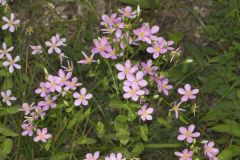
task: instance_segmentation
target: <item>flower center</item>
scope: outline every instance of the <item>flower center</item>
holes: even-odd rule
[[[14,24],[13,20],[10,20],[8,23],[9,26],[12,26]]]
[[[146,36],[145,35],[145,33],[144,32],[140,32],[139,36],[142,37]]]
[[[186,91],[186,94],[188,97],[192,95],[191,92],[192,91]]]
[[[79,98],[81,100],[85,100],[85,96],[84,95],[80,95]]]
[[[131,95],[134,95],[136,92],[137,91],[132,89],[130,92]]]
[[[100,45],[99,48],[100,51],[104,51],[105,50],[104,46]]]
[[[184,153],[182,157],[183,158],[190,158],[190,155],[188,153]]]
[[[157,52],[160,52],[161,50],[161,48],[159,46],[155,48],[156,53]]]
[[[14,61],[12,61],[14,60],[10,61],[10,65],[14,65]]]
[[[192,133],[188,131],[187,130],[186,135],[187,137],[191,137]]]

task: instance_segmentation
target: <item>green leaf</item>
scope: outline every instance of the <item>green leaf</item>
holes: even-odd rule
[[[218,155],[218,159],[221,160],[229,160],[236,156],[239,156],[240,154],[240,146],[234,145],[231,146],[225,149]]]
[[[12,130],[7,128],[2,124],[0,122],[0,133],[6,136],[9,136],[14,137],[18,135],[19,134],[17,134],[13,131]]]
[[[104,136],[105,132],[105,128],[103,123],[102,122],[98,122],[97,124],[96,131],[97,129],[97,134],[98,138],[102,138]]]
[[[239,137],[240,137],[240,125],[236,122],[231,120],[227,120],[226,119],[225,124],[223,124],[217,125],[211,128],[210,129],[216,132],[225,133],[227,133],[234,136]]]
[[[97,141],[95,139],[89,138],[86,136],[82,136],[77,140],[78,144],[83,144],[81,145],[86,144],[87,145],[96,143]]]
[[[130,136],[130,134],[128,130],[120,129],[118,130],[117,131],[116,136],[120,141],[121,144],[126,145],[128,143]]]
[[[174,43],[178,44],[182,39],[183,38],[183,34],[179,32],[177,33],[169,33],[168,36],[169,39],[174,41]]]
[[[13,141],[11,139],[7,139],[3,142],[2,146],[2,150],[1,151],[6,154],[9,154],[11,152],[13,144]]]
[[[143,125],[145,126],[140,126],[140,135],[143,140],[143,141],[147,142],[148,140],[148,129],[147,125]]]
[[[203,55],[198,47],[194,44],[190,42],[186,42],[184,45],[187,51],[191,56],[193,59],[194,60],[198,63],[199,63],[199,65],[203,66],[205,61],[203,57]]]
[[[144,150],[144,144],[140,142],[136,144],[132,151],[133,157],[138,157]]]
[[[2,90],[4,90],[11,89],[13,86],[13,82],[11,77],[7,78],[5,78],[2,86]]]
[[[8,108],[0,108],[0,116],[5,115],[11,115],[19,112],[19,110],[20,112],[19,107],[10,107]]]

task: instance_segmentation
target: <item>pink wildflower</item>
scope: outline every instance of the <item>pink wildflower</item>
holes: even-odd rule
[[[71,81],[66,81],[65,87],[64,90],[67,91],[70,89],[72,90],[76,90],[78,86],[81,86],[82,84],[83,83],[78,83],[78,79],[75,77],[73,77]]]
[[[143,79],[144,77],[144,73],[142,71],[138,71],[135,76],[128,76],[126,81],[124,81],[124,85],[128,86],[135,85],[142,87],[148,86],[147,85],[147,81]]]
[[[32,55],[40,54],[44,51],[42,51],[42,46],[38,45],[36,46],[30,45],[30,47],[32,50]]]
[[[54,53],[52,52],[54,51],[59,54],[61,53],[61,49],[58,47],[65,46],[64,42],[67,40],[64,38],[61,39],[57,33],[56,35],[51,37],[51,41],[46,41],[45,44],[48,48],[49,46],[48,53],[50,54]]]
[[[70,72],[65,73],[62,69],[59,69],[58,74],[58,76],[61,80],[62,85],[65,85],[67,81],[68,80],[72,77],[72,73]]]
[[[204,150],[205,156],[206,154],[209,158],[209,160],[218,160],[217,155],[219,153],[219,149],[218,149],[214,147],[214,143],[215,142],[211,141],[204,144]]]
[[[18,100],[17,99],[17,98],[13,96],[11,96],[11,92],[12,94],[11,90],[5,90],[7,91],[2,91],[1,94],[2,98],[2,102],[7,104],[7,106],[11,106],[12,104],[11,100],[12,101]]]
[[[163,80],[158,82],[158,91],[159,93],[163,92],[164,94],[168,96],[169,94],[169,90],[173,88],[173,86],[168,84],[169,82],[170,81],[166,78],[164,79]]]
[[[144,91],[139,88],[138,86],[133,84],[132,86],[123,86],[123,89],[126,93],[122,96],[126,99],[129,99],[130,98],[134,101],[136,101],[140,98],[138,97],[144,95]]]
[[[181,158],[178,159],[180,160],[192,160],[192,158],[193,152],[188,150],[189,149],[185,149],[181,152],[175,152],[175,155]]]
[[[154,54],[153,55],[154,60],[155,59],[159,57],[161,53],[162,54],[163,54],[167,52],[167,49],[163,46],[165,45],[165,41],[164,39],[160,37],[154,45],[153,43],[153,46],[147,48],[147,52],[150,53]]]
[[[84,52],[81,53],[84,55],[85,59],[79,60],[78,63],[81,64],[89,64],[93,62],[98,62],[95,60],[93,60],[93,56],[96,54],[94,53],[93,52],[89,58],[88,55]]]
[[[108,55],[107,52],[108,54],[111,50],[111,47],[106,37],[104,37],[98,40],[96,39],[93,40],[95,46],[92,50],[93,53],[98,53],[103,57],[105,58],[109,56]]]
[[[106,160],[125,160],[127,159],[123,157],[122,153],[118,152],[120,153],[114,154],[116,153],[111,153],[110,156],[106,156],[105,159]]]
[[[81,104],[85,106],[88,105],[88,100],[92,98],[92,94],[89,93],[87,94],[86,88],[82,88],[80,91],[80,94],[77,92],[76,91],[73,95],[73,97],[76,99],[74,103],[75,105],[76,106],[80,106]]]
[[[92,153],[88,153],[86,154],[86,158],[83,160],[98,160],[99,158],[99,156],[100,152],[98,151],[93,154]]]
[[[136,11],[132,11],[132,8],[129,6],[126,7],[121,9],[118,9],[118,12],[122,14],[122,17],[126,17],[127,18],[132,19],[136,17],[137,11],[135,10]]]
[[[19,19],[15,20],[15,16],[12,12],[10,15],[10,19],[9,19],[6,17],[5,16],[3,17],[2,18],[3,21],[7,23],[2,26],[2,30],[7,30],[8,28],[10,32],[14,32],[17,25],[19,25],[20,21]]]
[[[50,108],[56,108],[57,104],[55,102],[57,98],[57,96],[52,96],[54,97],[49,96],[45,96],[44,99],[44,101],[40,101],[38,104],[38,106],[41,106],[43,111],[46,111]]]
[[[61,92],[62,88],[61,89],[62,83],[62,81],[60,77],[49,75],[48,78],[48,82],[46,82],[45,86],[52,92],[59,91],[57,92]]]
[[[50,91],[47,87],[45,82],[41,82],[39,88],[38,87],[35,91],[36,94],[40,94],[41,97],[45,97],[49,92],[50,94]]]
[[[133,76],[134,73],[138,70],[138,66],[136,65],[132,66],[131,63],[130,59],[129,61],[128,59],[125,63],[125,66],[124,66],[121,64],[116,64],[116,66],[117,70],[121,71],[118,73],[118,79],[121,80],[125,79],[125,77],[129,77]]]
[[[153,108],[147,108],[147,105],[143,105],[141,109],[138,111],[138,115],[142,117],[140,118],[144,121],[148,120],[152,120],[152,116],[151,115],[153,112]]]
[[[152,34],[158,33],[157,32],[159,31],[159,27],[157,26],[153,26],[151,29],[148,24],[143,24],[142,27],[135,30],[133,30],[133,33],[138,36],[137,40],[139,41],[148,42],[146,43],[151,44],[152,39],[153,40],[156,41],[158,38]]]
[[[192,124],[187,127],[189,128],[181,127],[179,128],[179,132],[182,134],[178,135],[177,139],[180,141],[182,141],[186,139],[186,140],[188,143],[192,143],[193,142],[193,138],[199,137],[200,135],[200,133],[198,132],[193,133],[194,129],[195,129],[195,125]]]
[[[33,102],[30,106],[28,103],[23,103],[22,106],[22,108],[18,110],[25,112],[25,115],[28,115],[31,111],[35,109],[34,103]]]
[[[144,75],[148,74],[153,76],[154,74],[158,69],[158,67],[156,66],[152,66],[152,60],[150,59],[146,62],[148,63],[142,62],[141,61],[141,66],[143,69]]]
[[[7,61],[5,61],[3,62],[3,66],[8,67],[9,67],[9,72],[12,73],[13,73],[14,69],[14,68],[19,69],[21,69],[21,65],[17,64],[17,63],[20,59],[19,55],[18,57],[17,55],[13,60],[12,57],[9,53],[7,56]]]
[[[37,135],[38,136],[34,137],[34,141],[36,142],[40,141],[43,142],[47,142],[45,141],[53,136],[50,134],[48,134],[48,132],[47,128],[43,128],[41,131],[41,129],[37,129]]]
[[[183,95],[181,99],[183,102],[188,101],[190,99],[196,99],[196,95],[194,94],[197,94],[199,91],[199,89],[195,89],[191,90],[191,85],[189,84],[185,84],[184,89],[183,88],[179,88],[178,91],[179,94]]]
[[[33,124],[29,124],[23,123],[22,126],[23,131],[22,132],[22,136],[27,136],[25,135],[32,136],[33,135],[33,131],[34,127]]]
[[[2,44],[2,49],[0,49],[0,59],[1,59],[5,56],[10,55],[11,56],[10,52],[13,51],[14,47],[13,46],[9,48],[7,48],[7,46],[5,42],[3,43]]]

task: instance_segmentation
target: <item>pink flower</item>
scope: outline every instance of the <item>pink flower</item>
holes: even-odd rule
[[[83,56],[84,54],[85,59],[79,60],[78,63],[81,64],[89,64],[93,62],[98,62],[95,60],[93,60],[93,55],[94,57],[95,53],[92,53],[90,57],[87,56],[85,52],[82,52]]]
[[[89,94],[85,94],[87,93],[86,88],[82,88],[80,91],[80,94],[76,92],[73,94],[73,97],[76,99],[74,103],[76,107],[77,106],[80,106],[81,104],[85,106],[88,105],[88,100],[92,98],[92,94],[88,93]]]
[[[209,160],[218,160],[217,155],[219,153],[219,149],[215,148],[214,147],[214,143],[215,142],[212,141],[208,142],[204,144],[204,150],[205,156],[206,154],[209,158]]]
[[[100,152],[98,151],[93,154],[91,153],[86,154],[86,158],[83,160],[98,160],[99,158],[99,156]]]
[[[22,131],[22,136],[27,136],[25,135],[32,136],[33,135],[33,131],[34,127],[33,124],[29,124],[23,123],[22,125],[23,133]]]
[[[104,37],[98,40],[96,39],[93,40],[95,46],[92,50],[93,53],[99,53],[103,58],[104,56],[104,58],[108,56],[107,53],[111,51],[111,47],[106,37]]]
[[[58,74],[58,76],[61,80],[62,85],[65,85],[67,81],[68,80],[72,77],[72,73],[70,72],[65,73],[62,69],[59,69]]]
[[[5,61],[3,62],[3,66],[8,67],[9,67],[9,72],[12,73],[13,73],[14,69],[14,68],[19,69],[21,69],[21,66],[20,65],[15,62],[17,62],[21,59],[20,58],[19,56],[16,56],[13,60],[12,57],[9,53],[7,56],[7,61]]]
[[[50,91],[47,87],[45,82],[41,82],[39,88],[38,87],[35,91],[36,94],[40,94],[41,97],[45,97],[49,92],[50,94]]]
[[[132,11],[132,8],[129,6],[126,7],[121,9],[118,9],[118,12],[122,14],[122,17],[124,17],[132,19],[136,17],[137,11]]]
[[[30,106],[28,103],[23,103],[22,106],[22,108],[18,110],[25,112],[25,115],[29,115],[28,114],[37,107],[34,106],[34,104],[33,102]]]
[[[48,53],[50,54],[54,53],[52,52],[54,51],[59,54],[61,53],[61,49],[58,47],[65,46],[64,42],[67,40],[64,38],[61,39],[57,33],[55,36],[52,36],[51,41],[46,41],[45,44],[48,48],[49,46]]]
[[[102,15],[102,22],[100,24],[103,26],[107,27],[107,28],[112,26],[117,22],[121,21],[121,18],[116,16],[118,15],[115,13],[113,13],[110,17],[107,15]]]
[[[78,79],[75,77],[73,77],[71,81],[68,81],[66,82],[64,90],[67,91],[70,89],[72,90],[76,90],[78,86],[81,86],[82,84],[83,83],[78,83]]]
[[[181,152],[175,152],[175,155],[180,157],[179,160],[192,160],[192,158],[193,152],[188,150],[189,149],[185,149]]]
[[[105,159],[106,160],[125,160],[127,159],[123,157],[122,153],[118,152],[120,153],[114,154],[116,153],[111,153],[110,156],[106,156]]]
[[[136,76],[128,76],[126,81],[124,81],[124,85],[127,86],[136,85],[142,87],[148,86],[147,85],[147,81],[143,79],[144,77],[144,73],[142,71],[138,71],[136,74]]]
[[[166,77],[164,80],[163,78],[163,80],[158,82],[158,91],[159,93],[163,92],[164,94],[168,96],[169,94],[169,90],[173,88],[173,86],[172,85],[168,85],[169,81]]]
[[[151,29],[148,24],[143,24],[141,28],[134,30],[133,31],[134,34],[138,36],[137,39],[139,41],[147,42],[147,43],[151,44],[151,40],[152,40],[156,41],[158,38],[152,34],[158,33],[157,32],[159,31],[159,27],[157,26],[153,26]]]
[[[37,129],[37,135],[38,136],[34,137],[34,141],[36,142],[40,141],[43,142],[47,142],[45,141],[53,136],[50,134],[48,134],[48,132],[47,128],[43,128],[41,131],[41,129]]]
[[[55,102],[57,98],[57,96],[52,96],[54,97],[49,96],[45,96],[44,99],[44,101],[40,101],[38,104],[38,106],[41,106],[43,111],[46,111],[50,108],[56,108],[56,106],[57,106]]]
[[[10,19],[9,19],[6,17],[5,16],[3,17],[2,18],[3,21],[7,23],[6,24],[2,26],[2,30],[7,30],[8,28],[10,32],[14,32],[15,30],[15,28],[18,24],[19,26],[20,20],[19,19],[15,20],[15,16],[12,12],[10,15]]]
[[[197,89],[195,89],[191,90],[191,85],[189,84],[185,84],[184,89],[183,88],[179,88],[178,91],[179,95],[180,94],[184,96],[180,99],[184,102],[187,101],[190,99],[196,99],[196,95],[194,94],[196,94],[200,91]]]
[[[43,110],[41,106],[37,105],[39,106],[35,107],[35,111],[31,113],[30,114],[31,117],[35,120],[39,118],[39,117],[43,119],[46,114],[44,110]]]
[[[3,6],[6,4],[6,0],[0,0],[0,4]]]
[[[174,49],[175,48],[171,47],[174,43],[173,41],[165,41],[164,48],[168,50],[173,51]]]
[[[11,96],[11,90],[6,90],[6,92],[2,91],[1,94],[2,98],[2,102],[7,104],[7,106],[11,106],[12,104],[11,100],[12,101],[18,100],[17,99],[17,98],[13,96]]]
[[[5,56],[10,55],[11,56],[10,52],[13,51],[14,47],[7,48],[7,46],[5,42],[3,43],[2,44],[2,49],[0,49],[0,59],[1,59]]]
[[[142,117],[140,118],[144,121],[148,120],[152,120],[152,116],[151,115],[153,112],[153,108],[147,108],[147,105],[146,105],[142,106],[142,108],[138,111],[138,115]]]
[[[173,108],[169,110],[170,112],[173,111],[175,112],[175,118],[177,118],[178,120],[179,116],[179,112],[182,111],[186,111],[184,109],[180,108],[180,106],[182,102],[181,100],[177,105],[175,101],[174,104]]]
[[[30,47],[32,50],[32,55],[40,54],[44,51],[42,51],[42,46],[38,45],[36,46],[30,45]]]
[[[147,48],[147,52],[150,53],[154,54],[153,55],[154,60],[155,59],[159,57],[161,53],[162,54],[163,54],[167,52],[167,48],[165,48],[165,41],[164,39],[160,37],[154,45],[153,43],[153,46]]]
[[[123,89],[126,93],[122,96],[126,99],[129,99],[130,98],[134,101],[136,101],[140,98],[138,97],[144,95],[144,91],[139,88],[138,86],[133,84],[132,86],[123,86]]]
[[[188,129],[184,127],[180,127],[179,130],[179,132],[182,134],[178,135],[177,139],[180,141],[184,141],[186,138],[186,140],[188,143],[192,143],[193,142],[193,138],[199,137],[200,135],[200,133],[198,132],[193,133],[194,129],[195,129],[195,125],[192,124],[188,126]]]
[[[146,62],[148,63],[142,62],[141,61],[141,65],[143,69],[144,75],[148,74],[153,76],[154,74],[158,69],[158,67],[156,66],[152,66],[152,60],[150,59]]]
[[[118,79],[121,80],[125,79],[125,77],[129,77],[133,76],[133,72],[134,73],[138,70],[138,66],[136,65],[132,66],[131,63],[130,59],[129,61],[128,59],[125,63],[125,66],[124,66],[121,64],[116,64],[116,66],[117,70],[121,71],[118,73]]]
[[[62,83],[62,81],[60,77],[49,75],[48,78],[48,82],[46,82],[45,86],[52,92],[59,91],[57,92],[61,92],[62,88],[61,89]]]

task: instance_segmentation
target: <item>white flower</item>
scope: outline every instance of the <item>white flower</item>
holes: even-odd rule
[[[3,97],[2,102],[3,102],[7,104],[9,106],[13,105],[12,104],[11,101],[15,101],[16,99],[16,97],[12,96],[11,98],[11,90],[7,90],[6,92],[2,91],[1,93],[2,99]]]
[[[67,45],[63,42],[66,42],[66,38],[60,38],[58,34],[57,33],[55,37],[54,35],[51,39],[51,43],[50,41],[45,42],[46,46],[49,47],[48,52],[49,54],[53,53],[54,50],[55,52],[60,54],[61,53],[61,49],[58,47],[62,46],[66,46]]]
[[[3,6],[6,4],[6,0],[0,0],[0,4]]]
[[[32,50],[32,55],[39,54],[40,54],[44,51],[42,51],[42,46],[38,45],[36,46],[30,45],[30,47]]]
[[[14,69],[14,68],[19,69],[21,69],[21,66],[18,64],[15,63],[17,62],[21,59],[20,58],[19,56],[14,57],[16,58],[14,59],[13,60],[11,55],[7,55],[7,57],[8,61],[4,61],[3,64],[3,66],[7,66],[5,67],[9,66],[9,72],[12,73],[13,73]]]
[[[5,56],[10,55],[9,51],[10,52],[15,48],[13,47],[7,48],[7,46],[5,42],[3,43],[2,44],[2,49],[0,49],[0,59],[1,59]]]
[[[15,15],[12,13],[11,12],[10,19],[8,19],[8,18],[4,16],[3,18],[2,16],[2,20],[6,22],[7,23],[3,25],[2,28],[4,30],[10,29],[9,30],[10,32],[14,32],[15,28],[20,22],[20,20],[19,19],[13,20],[15,19]]]

